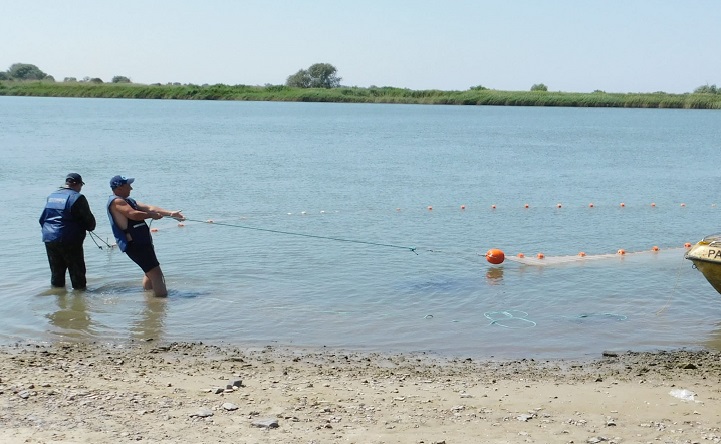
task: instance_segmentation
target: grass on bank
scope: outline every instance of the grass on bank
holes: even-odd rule
[[[582,93],[531,91],[468,90],[464,91],[414,90],[391,87],[342,87],[329,89],[315,88],[297,88],[280,85],[257,86],[239,85],[148,85],[124,83],[104,83],[106,84],[32,81],[0,81],[0,96],[16,96],[153,99],[268,101],[366,103],[522,106],[603,107],[705,109],[721,109],[721,94],[617,93],[602,92]]]

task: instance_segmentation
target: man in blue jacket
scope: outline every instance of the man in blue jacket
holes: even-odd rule
[[[93,231],[96,226],[96,220],[90,209],[86,198],[80,192],[84,183],[81,176],[76,173],[71,173],[66,176],[65,186],[58,189],[47,197],[45,207],[40,217],[39,222],[42,228],[42,239],[45,245],[51,272],[51,286],[56,287],[65,287],[65,271],[69,271],[72,287],[78,290],[86,288],[86,268],[84,258],[83,243],[86,236],[86,231]]]

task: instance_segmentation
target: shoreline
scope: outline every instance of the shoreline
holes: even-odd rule
[[[554,442],[721,442],[721,351],[608,352],[594,358],[579,360],[492,359],[484,360],[442,358],[421,353],[361,353],[329,348],[247,347],[193,343],[143,343],[126,346],[59,342],[46,345],[26,344],[0,345],[0,439],[5,443],[191,442],[316,443],[336,442],[363,443]]]
[[[484,106],[532,106],[598,108],[677,109],[721,109],[721,95],[712,93],[618,92],[595,91],[591,92],[536,91],[511,91],[471,88],[467,90],[413,90],[395,87],[357,87],[341,86],[330,88],[305,88],[280,85],[210,85],[178,84],[174,85],[121,83],[53,82],[40,80],[28,81],[2,80],[0,84],[0,97],[50,97],[128,99],[287,102],[431,105]]]

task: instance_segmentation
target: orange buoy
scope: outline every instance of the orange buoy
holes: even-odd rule
[[[428,206],[427,209],[430,211],[433,209],[432,206]]]
[[[589,208],[593,208],[594,206],[594,204],[593,203],[589,203]]]
[[[617,254],[621,255],[625,255],[626,253],[627,252],[623,249],[619,249],[617,252]]]
[[[583,257],[587,256],[586,255],[586,253],[582,251],[578,253],[578,256]]]
[[[466,206],[465,205],[461,205],[461,210],[465,210],[466,208]]]
[[[659,247],[657,246],[653,246],[652,249],[652,251],[656,252],[659,251]]]
[[[691,246],[691,244],[687,242],[687,243],[684,244],[685,249],[686,248],[690,248]]]
[[[213,223],[215,222],[211,219],[209,219],[205,222],[208,223]]]
[[[539,259],[544,259],[545,255],[543,253],[539,253],[535,256]]]
[[[151,228],[150,231],[152,232],[156,232],[159,230],[156,228]]]
[[[656,206],[655,202],[652,202],[651,205],[651,207],[655,207]]]
[[[489,249],[485,256],[489,263],[497,265],[502,263],[505,259],[505,255],[503,251],[499,249]]]
[[[620,207],[625,207],[625,203],[621,202],[623,203],[620,203]]]
[[[685,207],[687,205],[685,203],[681,203],[680,205],[681,207]]]
[[[496,205],[494,204],[492,204],[491,207],[492,209],[496,209]]]
[[[562,204],[560,203],[558,203],[557,206],[557,208],[562,208]]]
[[[517,256],[519,258],[524,258],[525,256],[525,254],[523,253],[518,253]]]
[[[177,226],[179,227],[183,227],[186,225],[184,224],[185,223],[179,222]]]
[[[526,203],[524,206],[524,208],[529,208],[529,204]]]

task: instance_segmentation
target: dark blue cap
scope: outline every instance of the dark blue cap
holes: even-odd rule
[[[69,173],[66,177],[66,183],[79,184],[85,185],[83,184],[85,184],[82,179],[81,175],[77,173]]]
[[[133,178],[128,178],[124,176],[116,175],[110,181],[110,185],[111,189],[115,189],[116,188],[126,184],[131,184],[133,183],[135,179]]]

